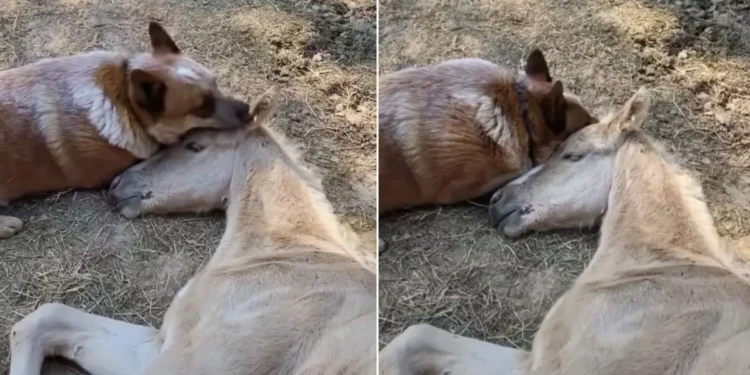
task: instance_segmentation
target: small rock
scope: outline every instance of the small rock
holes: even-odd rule
[[[710,165],[712,164],[710,160],[711,159],[709,159],[705,157],[703,158],[702,158],[701,162],[706,165]]]
[[[329,96],[329,100],[336,102],[342,99],[342,97],[341,96],[337,94],[332,94],[334,95]]]
[[[338,103],[337,105],[336,103],[335,109],[338,113],[339,112],[343,111],[345,106],[344,103]]]
[[[322,57],[321,53],[317,53],[312,57],[312,61],[314,62],[318,62],[322,61],[323,57]]]
[[[722,222],[725,229],[730,231],[734,229],[735,229],[736,225],[732,221],[728,220],[726,220]]]
[[[719,110],[715,112],[715,116],[718,122],[719,121],[721,124],[725,125],[729,125],[729,122],[730,124],[732,119],[730,113],[722,110]]]
[[[730,15],[725,13],[722,13],[715,15],[714,20],[715,21],[717,25],[726,27],[730,26],[734,23],[733,22]]]
[[[685,50],[681,50],[677,56],[680,59],[686,59],[688,56],[688,52]]]
[[[703,92],[699,92],[696,96],[699,100],[704,101],[705,101],[710,99],[710,97],[707,93]]]
[[[383,253],[386,249],[387,251],[387,242],[384,241],[380,238],[378,238],[378,251],[379,253]]]
[[[347,111],[345,115],[346,120],[351,124],[357,126],[361,125],[363,121],[362,117],[359,113],[351,111]]]

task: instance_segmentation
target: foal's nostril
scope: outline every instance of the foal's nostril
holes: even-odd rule
[[[110,190],[113,189],[117,188],[121,181],[122,179],[120,174],[119,176],[115,177],[111,183],[110,188]]]
[[[503,194],[502,191],[503,190],[498,190],[492,197],[490,203],[490,205],[495,205],[501,199]]]

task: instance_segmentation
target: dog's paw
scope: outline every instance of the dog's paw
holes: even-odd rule
[[[0,216],[0,239],[8,238],[14,235],[20,231],[23,227],[23,223],[21,220],[14,217],[6,216]]]

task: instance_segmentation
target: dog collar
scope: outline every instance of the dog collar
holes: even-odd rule
[[[517,95],[521,112],[523,124],[527,133],[528,141],[528,155],[532,164],[532,168],[538,165],[535,155],[535,150],[528,108],[528,104],[527,89],[520,81],[516,79],[513,84],[513,89]]]

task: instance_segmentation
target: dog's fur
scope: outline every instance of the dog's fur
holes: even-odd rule
[[[480,196],[490,192],[532,167],[534,162],[542,163],[565,136],[595,121],[575,96],[563,92],[562,82],[553,82],[543,54],[535,49],[528,57],[525,70],[515,74],[511,70],[480,59],[451,60],[435,66],[408,68],[380,78],[379,112],[379,213],[426,204],[452,204]],[[523,109],[525,105],[529,114],[524,121]]]
[[[94,52],[66,57],[45,59],[29,65],[0,72],[0,204],[31,194],[75,188],[94,188],[104,186],[117,174],[138,160],[148,158],[163,144],[172,144],[189,129],[201,127],[241,127],[247,119],[248,105],[226,97],[219,91],[213,74],[181,52],[167,32],[157,23],[152,22],[148,27],[153,50],[149,53],[131,55],[112,52]],[[0,216],[0,239],[15,232],[9,223],[19,221]]]

